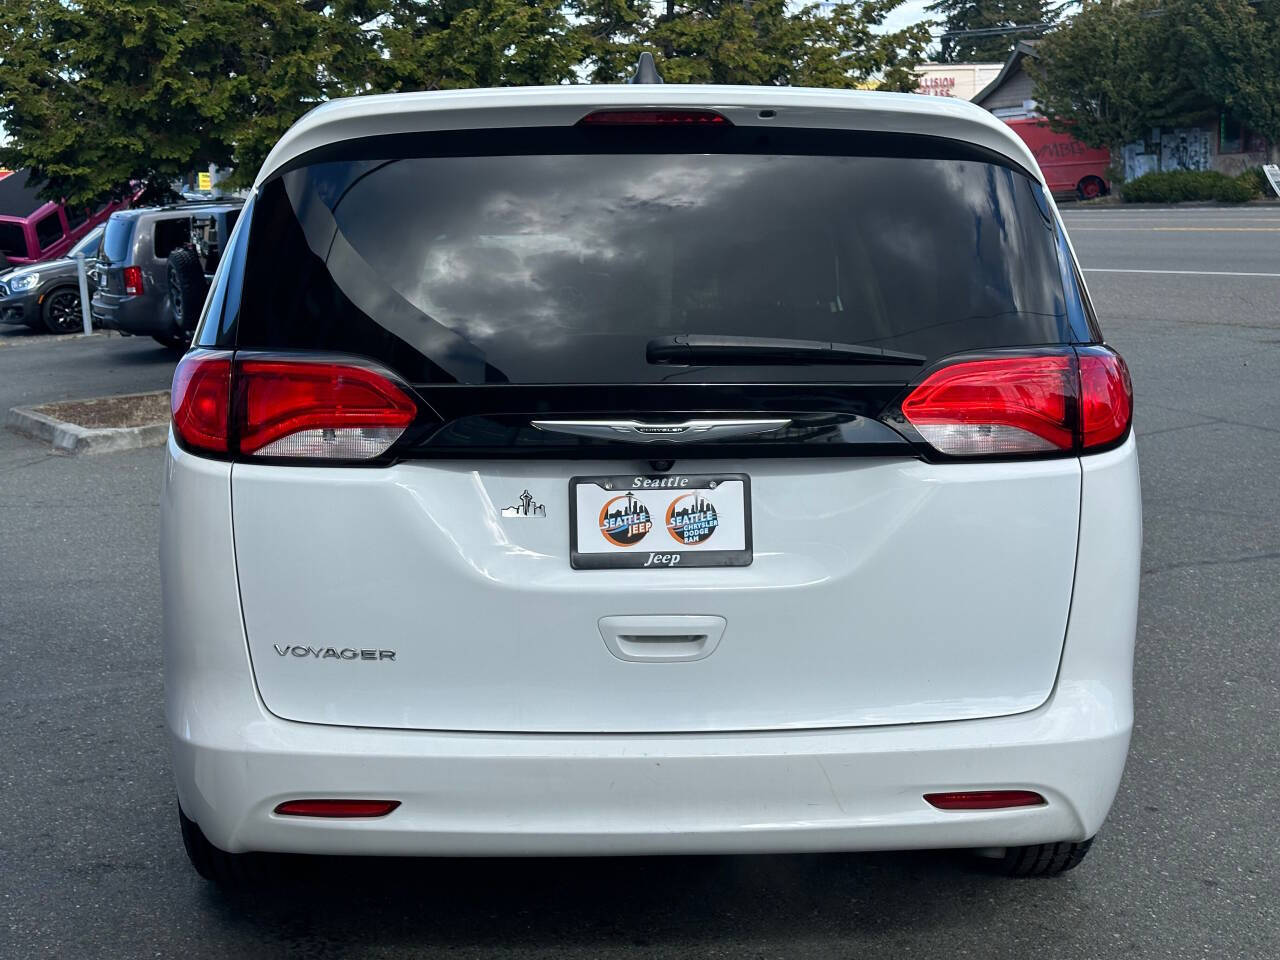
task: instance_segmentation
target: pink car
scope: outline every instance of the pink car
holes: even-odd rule
[[[25,171],[0,171],[0,256],[13,267],[60,258],[81,238],[115,211],[128,205],[128,201],[111,201],[99,204],[92,208],[67,205],[43,200],[39,198]]]

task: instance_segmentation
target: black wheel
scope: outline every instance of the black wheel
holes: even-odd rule
[[[1012,877],[1054,877],[1074,868],[1085,858],[1093,842],[1093,837],[1081,842],[1058,842],[1006,848],[1002,856],[988,861],[991,868],[997,872]]]
[[[44,325],[52,334],[63,334],[78,332],[83,329],[80,294],[77,288],[68,286],[57,288],[46,295],[41,312]]]
[[[1095,176],[1089,176],[1081,180],[1077,187],[1076,191],[1079,199],[1084,200],[1092,199],[1102,196],[1107,192],[1105,183],[1099,178]]]
[[[203,306],[206,293],[206,284],[202,264],[195,252],[186,248],[178,248],[171,253],[168,259],[168,287],[174,322],[175,335],[184,337],[188,344]]]
[[[226,889],[234,889],[248,885],[257,880],[260,872],[260,856],[252,854],[232,854],[219,849],[209,842],[197,824],[188,818],[179,806],[178,811],[183,844],[190,862],[201,877]]]

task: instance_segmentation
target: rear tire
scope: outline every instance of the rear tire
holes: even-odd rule
[[[1076,189],[1077,195],[1080,200],[1087,200],[1096,198],[1105,195],[1107,192],[1105,182],[1096,176],[1090,176],[1082,179]]]
[[[260,857],[253,854],[231,854],[216,847],[206,838],[198,825],[187,817],[179,806],[178,811],[183,845],[192,866],[201,877],[224,889],[233,890],[254,883],[260,876]]]
[[[990,868],[1006,876],[1021,878],[1028,877],[1050,877],[1057,876],[1078,866],[1088,852],[1093,842],[1093,837],[1081,842],[1058,842],[1006,848],[1003,856],[988,861]]]
[[[174,322],[174,333],[170,336],[174,343],[189,344],[201,311],[207,291],[202,264],[195,252],[186,248],[178,248],[171,253],[168,259],[168,286]]]

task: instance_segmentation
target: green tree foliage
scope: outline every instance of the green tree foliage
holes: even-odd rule
[[[1195,85],[1204,95],[1273,143],[1280,144],[1280,0],[1253,2],[1246,0],[1178,0],[1179,33],[1189,56],[1197,66]]]
[[[1280,137],[1280,2],[1255,3],[1245,0],[1092,0],[1071,21],[1043,38],[1031,70],[1035,78],[1035,97],[1055,128],[1065,131],[1092,146],[1118,147],[1143,137],[1153,128],[1186,126],[1225,109],[1249,127],[1276,142]]]
[[[784,0],[665,0],[656,5],[644,0],[74,0],[0,0],[0,20],[9,33],[0,54],[0,119],[11,137],[0,164],[30,168],[48,196],[88,202],[137,179],[159,186],[210,163],[235,167],[235,182],[249,182],[275,141],[304,112],[329,98],[372,92],[593,81],[616,82],[631,72],[640,50],[654,50],[669,81],[846,87],[880,84],[890,89],[909,89],[929,36],[923,25],[884,35],[878,28],[902,0],[853,0],[836,4],[795,6]]]
[[[1013,31],[1008,28],[1040,24],[1046,28],[1056,20],[1063,5],[1046,0],[937,0],[926,8],[931,12],[940,15],[945,31],[955,31],[953,35],[943,34],[939,42],[937,61],[947,63],[976,62],[1002,62],[1009,56],[1018,40],[1031,38],[1038,35],[1036,31]],[[961,31],[985,31],[978,34],[968,34]],[[984,32],[1002,30],[1009,32]]]
[[[587,48],[583,30],[570,24],[566,8],[556,0],[439,0],[432,2],[393,0],[379,31],[386,57],[382,89],[388,91],[555,84],[572,80]]]
[[[362,27],[368,4],[357,2],[306,2],[275,0],[80,0],[74,7],[59,0],[0,0],[0,19],[9,29],[10,43],[0,55],[0,116],[12,140],[0,153],[0,164],[31,167],[47,195],[87,202],[137,179],[159,186],[195,168],[235,163],[250,175],[280,134],[303,112],[326,98],[364,90],[380,57]]]
[[[661,70],[669,81],[745,84],[777,84],[847,88],[867,85],[876,77],[884,89],[909,90],[915,86],[911,68],[922,59],[929,37],[926,25],[914,25],[891,35],[875,32],[901,0],[865,0],[859,3],[795,6],[786,0],[702,0],[668,5],[647,37],[657,53]]]

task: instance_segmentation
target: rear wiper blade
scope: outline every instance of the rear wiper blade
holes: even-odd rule
[[[923,365],[925,356],[862,345],[814,340],[718,335],[681,334],[676,336],[654,338],[647,343],[646,360],[651,364],[708,365],[757,365],[859,364]]]

